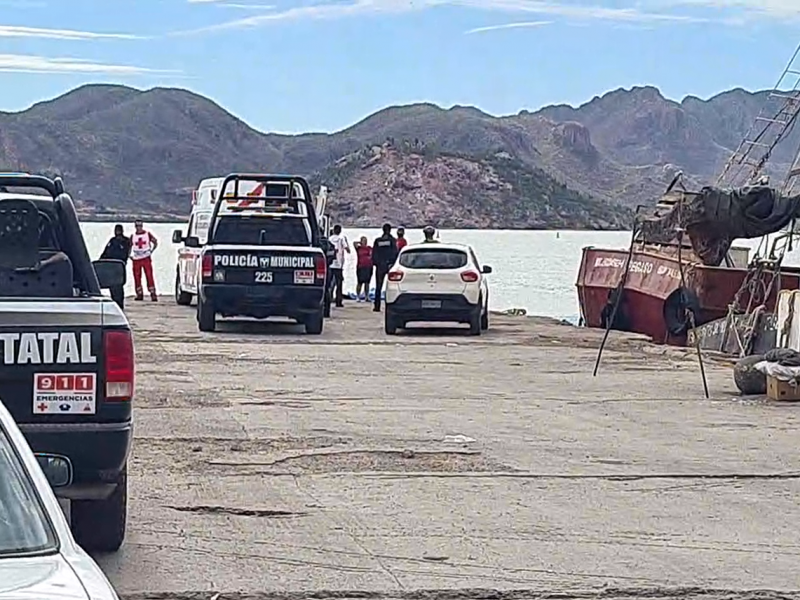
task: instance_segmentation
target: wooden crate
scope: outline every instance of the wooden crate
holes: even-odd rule
[[[800,386],[793,385],[787,382],[768,375],[767,378],[767,397],[774,400],[791,401],[800,401]]]

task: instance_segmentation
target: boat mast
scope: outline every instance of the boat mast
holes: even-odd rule
[[[798,45],[775,87],[768,95],[765,103],[738,149],[729,159],[717,181],[718,187],[733,188],[765,182],[762,176],[765,167],[775,147],[791,134],[800,114],[800,45]],[[763,237],[750,264],[742,284],[730,304],[723,344],[728,335],[728,327],[732,326],[737,332],[740,328],[735,321],[735,315],[744,314],[756,318],[759,304],[766,303],[776,287],[779,293],[782,262],[787,251],[791,251],[795,225],[793,220],[786,232],[778,236],[769,249],[769,235]],[[797,151],[777,191],[785,195],[793,194],[800,175],[800,150]],[[740,342],[740,352],[743,357],[750,352],[756,329],[756,324],[754,320],[743,334],[744,342]],[[746,307],[741,304],[746,294],[747,300]]]
[[[739,146],[726,163],[716,182],[717,187],[733,189],[757,183],[776,146],[790,134],[800,114],[800,45],[798,45],[775,86],[768,94],[764,105]],[[800,173],[800,162],[796,157],[784,179],[781,191],[792,190],[797,177]]]

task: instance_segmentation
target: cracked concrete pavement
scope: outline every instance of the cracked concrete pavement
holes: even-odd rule
[[[395,598],[417,597],[476,598],[493,588],[509,599],[547,593],[624,597],[727,596],[755,589],[800,590],[800,505],[800,458],[795,450],[799,406],[737,397],[729,363],[708,358],[706,367],[712,398],[705,400],[696,357],[688,350],[652,346],[635,336],[612,334],[598,378],[590,376],[602,333],[530,318],[494,316],[489,333],[474,339],[461,330],[412,331],[392,338],[383,334],[381,316],[358,304],[336,310],[322,336],[305,336],[299,326],[277,323],[226,323],[214,334],[198,333],[193,311],[166,299],[158,304],[130,304],[129,313],[136,335],[138,366],[135,448],[130,469],[129,535],[121,552],[97,559],[124,599],[195,598],[350,597]]]

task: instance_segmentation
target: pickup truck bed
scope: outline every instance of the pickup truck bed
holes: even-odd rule
[[[127,463],[132,441],[132,403],[134,391],[134,354],[132,333],[125,315],[113,301],[103,296],[102,289],[125,284],[125,264],[117,260],[90,261],[71,198],[64,191],[61,181],[37,176],[0,174],[0,187],[35,188],[48,192],[48,196],[21,192],[0,192],[0,400],[15,419],[35,454],[54,455],[66,460],[71,469],[71,478],[54,490],[58,496],[71,500],[70,517],[75,540],[86,550],[115,551],[124,542],[127,514]]]

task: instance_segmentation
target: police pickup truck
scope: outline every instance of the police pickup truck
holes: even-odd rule
[[[216,316],[231,317],[241,316],[260,319],[271,317],[288,317],[302,323],[309,334],[322,334],[326,310],[327,244],[321,233],[309,186],[306,180],[300,177],[264,175],[231,174],[224,179],[209,225],[208,240],[201,253],[201,270],[198,287],[197,318],[200,331],[215,331]],[[187,247],[200,247],[198,238],[187,237],[184,241]]]
[[[134,356],[131,330],[123,311],[100,290],[125,283],[125,265],[119,260],[90,260],[72,201],[61,180],[26,174],[0,174],[0,399],[19,426],[35,454],[41,457],[56,457],[69,467],[68,484],[55,490],[58,496],[71,501],[71,526],[77,542],[87,550],[113,551],[119,548],[125,537],[127,506],[127,463],[132,441],[132,401],[134,386]]]

